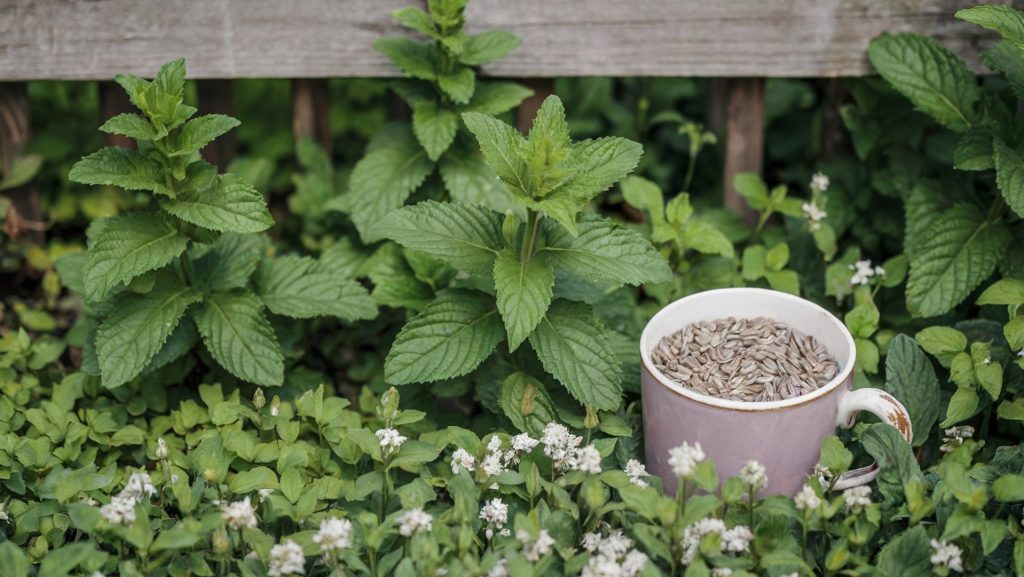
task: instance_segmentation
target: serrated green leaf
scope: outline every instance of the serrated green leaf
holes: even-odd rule
[[[526,164],[519,154],[526,147],[526,141],[518,130],[503,122],[490,116],[474,112],[467,112],[462,115],[465,124],[478,141],[482,153],[488,164],[503,182],[507,184],[514,194],[524,197],[529,196],[526,180]]]
[[[533,94],[532,90],[520,84],[513,82],[491,81],[477,81],[473,96],[465,107],[464,111],[481,113],[489,115],[498,115],[513,109]]]
[[[966,336],[958,330],[948,327],[935,326],[924,329],[915,335],[915,339],[925,351],[936,357],[943,366],[948,368],[954,356],[964,351],[968,342]]]
[[[407,6],[391,12],[391,16],[398,22],[410,29],[418,31],[434,38],[438,38],[438,33],[429,15],[421,9],[415,6]]]
[[[223,174],[218,177],[216,184],[199,191],[184,193],[173,199],[161,199],[161,208],[185,221],[207,229],[225,232],[250,233],[263,232],[275,224],[262,194],[246,182],[231,174]]]
[[[529,342],[546,370],[565,386],[572,395],[585,406],[600,410],[617,411],[621,401],[620,368],[605,329],[588,305],[559,300],[552,304],[542,321],[529,337]]]
[[[1002,72],[1018,99],[1024,98],[1024,50],[1016,45],[1006,41],[1000,41],[993,49],[982,52],[982,61],[990,68],[995,71]]]
[[[501,231],[502,215],[485,208],[460,204],[447,204],[434,201],[426,201],[394,211],[373,227],[373,234],[379,238],[388,238],[402,245],[425,253],[458,269],[477,274],[488,276],[492,273],[494,258],[504,243]]]
[[[121,113],[107,120],[104,124],[100,126],[99,130],[106,133],[121,135],[137,140],[151,141],[165,136],[166,132],[157,130],[147,119],[139,115],[131,113]]]
[[[117,285],[124,284],[146,272],[166,266],[186,249],[189,241],[188,237],[179,232],[172,219],[158,213],[134,213],[111,218],[88,248],[89,259],[85,275],[86,300],[91,301],[103,300]]]
[[[450,97],[453,102],[460,104],[467,104],[471,99],[475,90],[475,75],[472,69],[465,67],[457,66],[453,72],[439,75],[437,79],[438,85],[443,92]]]
[[[143,369],[142,373],[147,374],[165,366],[185,354],[198,344],[199,336],[194,324],[190,319],[186,318],[181,320],[156,354]]]
[[[176,280],[173,276],[164,279],[147,294],[133,294],[121,300],[113,313],[100,324],[96,336],[96,346],[104,387],[115,388],[128,382],[142,372],[174,331],[188,307],[202,298],[199,291]]]
[[[1024,304],[1024,280],[1006,278],[998,281],[989,286],[979,297],[977,301],[977,305],[1015,305]]]
[[[931,228],[931,233],[911,257],[906,296],[908,308],[914,316],[927,317],[945,313],[961,302],[975,288],[992,273],[1003,255],[1010,240],[1009,232],[1002,224],[989,222],[976,206],[964,204],[959,204],[945,212],[936,220]]]
[[[503,214],[510,210],[523,210],[516,205],[508,188],[500,181],[495,173],[476,150],[466,151],[459,150],[452,149],[452,153],[443,156],[438,167],[445,188],[454,202],[458,203],[485,206]]]
[[[940,394],[939,383],[932,366],[928,359],[913,340],[909,337],[901,334],[896,336],[890,343],[886,359],[886,373],[885,390],[890,393],[905,406],[910,414],[914,434],[913,445],[918,447],[927,440],[939,416],[940,410],[939,402]]]
[[[216,114],[199,117],[186,122],[177,134],[175,149],[168,154],[172,157],[186,155],[199,151],[212,141],[240,125],[238,120],[229,116]]]
[[[416,382],[432,382],[467,374],[488,357],[505,334],[493,299],[484,293],[460,289],[450,289],[438,293],[437,298],[406,324],[398,334],[385,362],[385,382],[398,385]]]
[[[241,291],[214,293],[207,296],[201,306],[194,310],[191,314],[207,348],[215,360],[236,377],[255,384],[266,386],[277,386],[282,384],[284,376],[283,357],[273,329],[263,313],[263,304],[255,295]]]
[[[997,32],[1005,39],[1019,46],[1024,47],[1024,14],[1010,6],[1000,5],[983,5],[960,10],[954,15],[957,18]]]
[[[992,169],[995,165],[992,135],[986,131],[973,130],[966,132],[959,142],[954,152],[954,167],[960,170],[978,171]]]
[[[435,49],[430,45],[404,38],[380,38],[373,43],[373,47],[388,58],[408,76],[425,80],[433,80],[437,79]]]
[[[453,142],[459,125],[459,117],[456,112],[440,107],[435,102],[426,102],[413,107],[412,124],[413,132],[431,160],[437,161]]]
[[[871,41],[868,50],[869,59],[881,75],[899,92],[909,99],[917,109],[929,115],[941,124],[957,132],[966,131],[976,123],[975,103],[980,99],[980,92],[975,78],[960,58],[931,38],[911,33],[884,34]]]
[[[402,128],[388,145],[383,145],[367,153],[355,166],[350,176],[348,194],[343,197],[346,210],[350,215],[364,243],[369,243],[384,238],[373,229],[387,214],[401,206],[435,168],[407,126]]]
[[[566,196],[580,208],[600,193],[608,189],[635,169],[643,153],[643,147],[638,143],[621,137],[608,137],[582,141],[572,145],[571,157],[575,174],[573,178],[549,195],[550,199]]]
[[[105,147],[79,160],[68,173],[69,180],[83,184],[116,186],[129,190],[146,190],[169,196],[172,194],[164,184],[163,172],[159,164],[134,150],[118,147]]]
[[[577,224],[579,235],[574,237],[563,228],[547,222],[542,222],[545,238],[545,246],[537,253],[557,267],[563,268],[577,275],[593,280],[633,284],[666,282],[673,277],[664,258],[649,242],[636,232],[627,229],[597,215],[583,214]]]
[[[373,318],[377,313],[376,305],[365,288],[357,282],[341,275],[334,274],[310,257],[287,256],[263,260],[255,277],[259,296],[268,309],[274,313],[295,318],[311,318],[319,316],[333,316],[350,321]]]
[[[1024,217],[1024,163],[1016,151],[1011,148],[1000,139],[996,138],[993,144],[994,148],[997,185],[1007,204],[1018,216]]]
[[[193,264],[198,282],[209,290],[223,291],[246,286],[262,257],[264,250],[264,240],[258,235],[231,233],[223,233],[216,242],[193,259]]]
[[[494,264],[494,277],[497,305],[508,334],[509,351],[515,351],[518,347],[538,325],[551,303],[554,280],[554,271],[544,260],[535,257],[524,261],[510,249],[505,249],[499,252]]]
[[[520,41],[514,34],[499,30],[492,30],[468,37],[465,42],[462,53],[459,58],[462,63],[473,66],[481,65],[498,60],[502,58],[519,46]]]
[[[908,258],[912,261],[922,245],[932,236],[932,228],[935,223],[949,206],[941,187],[936,181],[926,180],[916,184],[905,202],[905,234],[904,251]]]

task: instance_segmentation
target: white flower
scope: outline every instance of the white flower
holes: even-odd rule
[[[128,498],[117,495],[111,498],[110,502],[100,508],[100,513],[108,523],[129,526],[133,524],[136,518],[135,511],[136,502]]]
[[[596,551],[601,542],[602,538],[601,534],[596,532],[589,532],[584,534],[581,540],[581,546],[586,550],[590,552]]]
[[[136,504],[141,502],[145,497],[155,495],[157,491],[151,481],[150,477],[147,473],[139,472],[132,473],[126,485],[119,494],[123,497],[133,500]]]
[[[538,440],[531,437],[526,433],[522,433],[513,437],[510,449],[506,451],[504,457],[506,466],[519,463],[521,458],[522,454],[529,453],[539,444]]]
[[[827,468],[818,463],[812,472],[811,476],[817,479],[817,480],[823,489],[827,489],[831,484],[834,474]]]
[[[940,448],[940,452],[950,452],[963,445],[964,441],[973,437],[974,432],[974,428],[970,426],[956,426],[945,430],[945,435],[943,442]]]
[[[957,545],[943,541],[932,539],[930,543],[934,553],[929,559],[935,568],[939,568],[944,567],[959,572],[963,572],[961,554],[961,550]]]
[[[579,449],[572,460],[572,467],[577,470],[593,475],[597,475],[601,473],[601,455],[597,448],[592,444]]]
[[[375,434],[378,438],[381,446],[385,455],[388,455],[397,450],[407,439],[407,438],[399,434],[398,430],[391,428],[376,430]]]
[[[165,440],[162,437],[157,439],[157,445],[155,451],[155,455],[157,459],[163,460],[168,458],[169,451],[168,446]]]
[[[544,453],[552,460],[553,468],[558,472],[564,471],[570,467],[578,447],[582,441],[582,437],[572,434],[565,426],[551,421],[545,428],[540,443],[544,445]]]
[[[1024,358],[1024,348],[1022,348],[1019,352],[1018,350],[1017,356],[1020,357]]]
[[[878,269],[872,266],[870,260],[860,260],[849,266],[850,269],[855,271],[855,272],[850,281],[851,285],[865,285],[869,284],[871,277],[875,276]],[[884,275],[884,270],[882,270],[882,274]]]
[[[414,534],[421,531],[430,531],[432,528],[432,516],[419,508],[414,508],[404,512],[395,519],[399,526],[399,534],[405,537],[410,537]]]
[[[796,507],[801,510],[816,510],[822,505],[822,501],[814,490],[810,485],[805,484],[794,498],[794,502]]]
[[[493,452],[486,455],[481,463],[481,469],[486,475],[491,476],[499,475],[505,471],[505,468],[502,462],[502,456],[500,452]]]
[[[487,572],[487,577],[508,577],[508,563],[507,559],[501,559]]]
[[[321,522],[319,530],[313,537],[314,542],[320,545],[322,551],[326,553],[335,553],[349,548],[352,544],[352,524],[350,520],[342,518],[328,518]]]
[[[719,567],[712,570],[711,575],[713,577],[730,577],[733,573],[732,569],[723,567]]]
[[[784,577],[800,577],[799,573],[798,572],[795,572],[781,576]]]
[[[610,534],[601,541],[596,549],[603,555],[616,559],[625,555],[633,546],[633,542],[623,534],[622,529],[619,529]]]
[[[694,473],[697,467],[706,457],[699,443],[695,443],[691,446],[685,440],[680,446],[670,449],[668,463],[671,467],[676,477],[689,477]]]
[[[104,574],[99,571],[94,571],[91,575],[90,577],[106,577]]]
[[[221,507],[222,516],[230,528],[239,530],[246,527],[252,528],[257,526],[257,521],[253,507],[249,496],[247,496],[241,501],[237,501]]]
[[[870,497],[872,491],[870,486],[863,485],[850,488],[845,490],[842,495],[846,503],[846,508],[849,509],[853,507],[866,507],[871,505],[872,501]]]
[[[749,543],[753,540],[754,536],[750,529],[746,526],[742,525],[738,525],[730,529],[722,532],[721,542],[724,549],[729,552],[736,553],[741,553],[749,551]]]
[[[640,551],[636,550],[632,550],[626,555],[621,564],[623,577],[634,577],[643,571],[648,561],[647,555]]]
[[[808,221],[809,228],[812,232],[820,228],[822,220],[827,217],[827,213],[812,202],[811,203],[805,202],[801,207],[805,216]]]
[[[755,492],[763,488],[767,482],[766,470],[764,466],[755,460],[750,460],[745,463],[740,472],[740,476],[743,481],[751,490]]]
[[[1,501],[0,504],[0,521],[9,521],[10,517],[5,508],[5,506]]]
[[[590,558],[588,562],[581,571],[580,577],[622,577],[622,566],[614,559],[609,558],[603,555],[595,555]]]
[[[681,542],[683,553],[681,557],[681,561],[683,565],[689,565],[693,561],[700,546],[703,537],[713,532],[721,534],[727,530],[724,522],[720,519],[707,517],[709,518],[704,518],[685,528]]]
[[[820,172],[816,172],[812,177],[809,186],[812,190],[819,192],[826,192],[830,185],[830,180],[828,176]]]
[[[516,533],[516,537],[523,545],[523,555],[528,561],[537,562],[542,557],[550,553],[552,547],[556,542],[545,529],[541,529],[536,539],[533,539],[529,532],[520,529]]]
[[[644,479],[648,474],[644,464],[635,459],[630,459],[627,463],[624,470],[629,477],[631,483],[639,487],[647,487],[648,483]]]
[[[282,577],[286,575],[300,575],[305,573],[305,557],[302,548],[298,544],[291,540],[287,540],[282,543],[274,545],[270,551],[270,555],[268,575],[271,577]]]
[[[508,534],[502,529],[508,519],[508,505],[503,502],[500,498],[494,498],[487,502],[480,510],[479,517],[489,524],[485,532],[488,539],[492,538],[497,528],[499,535]]]
[[[475,459],[469,452],[462,448],[458,448],[452,455],[451,468],[453,474],[458,474],[460,469],[464,469],[468,471],[475,471]]]
[[[271,494],[273,494],[274,490],[269,488],[264,488],[256,490],[259,497],[260,503],[264,502]]]

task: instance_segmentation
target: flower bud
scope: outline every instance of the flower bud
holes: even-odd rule
[[[260,410],[265,406],[266,400],[261,387],[257,387],[252,400],[253,404],[258,412]]]
[[[270,409],[270,414],[273,418],[279,415],[281,402],[278,395],[274,395],[271,402]]]

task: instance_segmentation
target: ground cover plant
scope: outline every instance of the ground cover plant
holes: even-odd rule
[[[867,50],[881,77],[844,81],[850,99],[840,110],[849,146],[821,160],[809,154],[815,89],[808,81],[779,81],[769,87],[769,171],[739,176],[734,184],[757,216],[755,227],[717,206],[718,140],[698,117],[703,87],[697,80],[572,79],[544,101],[525,135],[505,122],[529,90],[478,76],[478,67],[514,50],[519,40],[502,30],[465,34],[464,0],[434,0],[393,13],[398,22],[430,40],[384,39],[375,44],[407,77],[387,84],[347,84],[342,110],[375,110],[365,125],[343,133],[368,136],[365,154],[350,142],[333,157],[311,142],[287,143],[255,114],[241,139],[247,154],[222,174],[199,153],[240,121],[195,110],[183,61],[171,61],[150,79],[118,77],[138,111],[113,117],[100,130],[134,139],[136,147],[95,149],[97,138],[58,148],[50,130],[0,177],[0,260],[4,295],[0,311],[0,571],[5,576],[471,576],[1024,575],[1024,270],[1019,249],[1024,211],[1017,109],[1024,93],[1022,13],[1006,6],[979,6],[957,14],[1003,38],[983,59],[997,74],[980,79],[936,40],[913,34],[883,34]],[[753,285],[802,295],[843,318],[857,346],[856,386],[883,387],[907,404],[915,433],[909,446],[891,426],[867,421],[822,442],[819,465],[794,497],[759,495],[770,473],[752,459],[737,478],[721,478],[699,445],[681,444],[667,456],[680,485],[700,492],[668,496],[645,468],[636,343],[646,319],[670,301],[703,289]],[[10,210],[5,191],[33,182],[46,189],[47,223],[26,222]],[[832,487],[839,474],[873,460],[882,467],[876,483],[840,492]],[[387,123],[364,96],[382,97],[386,86],[409,105],[410,118]],[[33,89],[58,109],[71,88]],[[254,98],[273,93],[266,85],[252,84]],[[47,245],[33,244],[30,232],[46,232]]]

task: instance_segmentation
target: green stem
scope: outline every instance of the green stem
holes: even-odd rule
[[[771,215],[771,210],[763,212],[760,216],[759,221],[754,231],[754,237],[759,235],[769,219]]]
[[[384,468],[385,466],[383,484],[381,494],[381,503],[379,511],[379,523],[383,523],[386,516],[387,508],[387,504],[389,497],[389,483],[390,485],[389,473],[387,466],[389,459],[385,459]]]
[[[807,551],[808,531],[807,526],[809,522],[809,515],[805,510],[803,518],[802,530],[801,551],[801,558],[806,561],[807,557]]]
[[[194,269],[187,250],[181,254],[180,260],[187,282],[191,286],[196,286],[196,277]]]
[[[534,211],[529,211],[527,219],[526,228],[523,239],[523,245],[521,255],[521,262],[526,263],[532,256],[539,226],[539,222],[540,218],[538,213]]]

